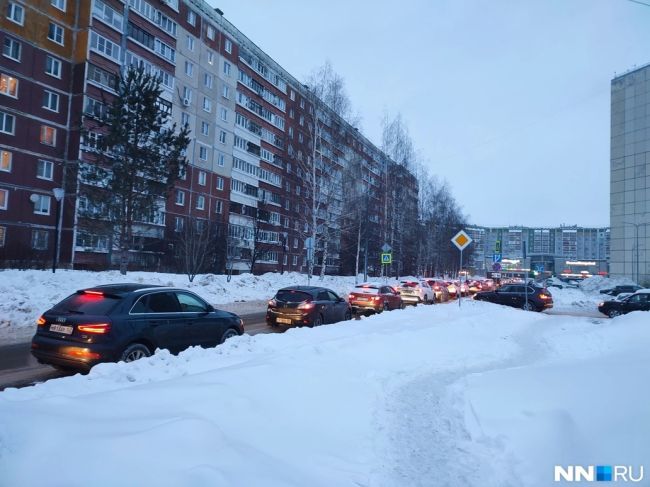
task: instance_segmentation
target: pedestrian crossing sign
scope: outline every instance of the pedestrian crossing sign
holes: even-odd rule
[[[391,264],[392,262],[392,254],[390,253],[382,253],[381,256],[381,263],[384,264]]]

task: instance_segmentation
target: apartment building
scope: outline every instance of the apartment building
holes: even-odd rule
[[[112,99],[120,71],[134,65],[160,77],[163,90],[159,102],[178,126],[187,124],[191,131],[186,157],[189,163],[166,201],[159,201],[157,211],[135,225],[130,268],[173,270],[177,237],[190,225],[217,227],[213,244],[223,257],[214,272],[305,270],[308,264],[314,194],[318,200],[316,226],[327,228],[328,238],[314,244],[315,271],[319,273],[322,260],[328,271],[339,271],[345,266],[340,255],[351,245],[343,227],[346,199],[342,184],[344,173],[355,166],[368,203],[364,230],[370,251],[377,253],[387,234],[389,210],[399,198],[400,207],[417,208],[417,183],[353,127],[329,111],[313,94],[207,3],[201,0],[92,0],[84,3],[61,0],[17,0],[8,2],[0,17],[3,52],[0,62],[0,257],[8,265],[37,258],[45,262],[57,255],[59,266],[102,270],[116,265],[117,257],[111,233],[101,226],[101,209],[90,208],[84,192],[94,190],[76,169],[96,162],[98,146],[105,129],[97,122]],[[309,180],[309,164],[316,164],[316,174],[339,182],[326,192]],[[391,174],[399,175],[399,191],[386,191],[393,183]],[[312,128],[316,121],[322,129],[316,136]]]
[[[650,285],[650,63],[616,77],[611,81],[611,143],[610,166],[610,213],[611,239],[611,276],[627,277],[641,284]]]
[[[610,251],[610,228],[587,228],[575,226],[563,226],[551,228],[519,227],[474,227],[468,228],[467,233],[473,238],[470,266],[477,272],[483,273],[497,269],[506,270],[529,270],[573,277],[579,277],[583,274],[596,275],[607,275]]]

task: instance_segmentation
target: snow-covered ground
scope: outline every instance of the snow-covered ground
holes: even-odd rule
[[[552,486],[555,465],[628,465],[645,467],[646,477],[640,485],[649,485],[650,449],[650,355],[649,313],[634,313],[611,320],[533,313],[467,300],[461,305],[423,306],[318,328],[291,329],[285,333],[237,337],[212,350],[193,348],[175,357],[164,351],[132,364],[101,364],[85,376],[77,375],[26,388],[0,391],[0,486],[7,486],[193,486]],[[564,301],[562,290],[552,290],[557,303]],[[250,299],[260,296],[246,290]]]

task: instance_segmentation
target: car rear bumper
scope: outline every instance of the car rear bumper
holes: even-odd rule
[[[282,325],[286,326],[301,325],[310,325],[313,321],[312,314],[292,313],[280,312],[272,310],[267,310],[266,319],[267,324],[274,326]]]
[[[32,339],[31,354],[41,363],[85,371],[89,370],[95,365],[102,362],[117,361],[113,350],[105,345],[68,342],[37,335]]]

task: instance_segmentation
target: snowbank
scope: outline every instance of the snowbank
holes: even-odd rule
[[[91,479],[98,486],[220,486],[243,485],[286,486],[400,486],[404,485],[551,486],[554,464],[638,464],[650,458],[650,394],[644,382],[650,372],[648,313],[636,313],[611,320],[538,314],[468,300],[461,306],[424,306],[313,329],[292,329],[282,334],[237,337],[214,349],[191,349],[176,357],[163,352],[131,364],[101,364],[85,376],[77,375],[18,390],[0,392],[0,484],[13,486],[50,485],[83,486]]]

